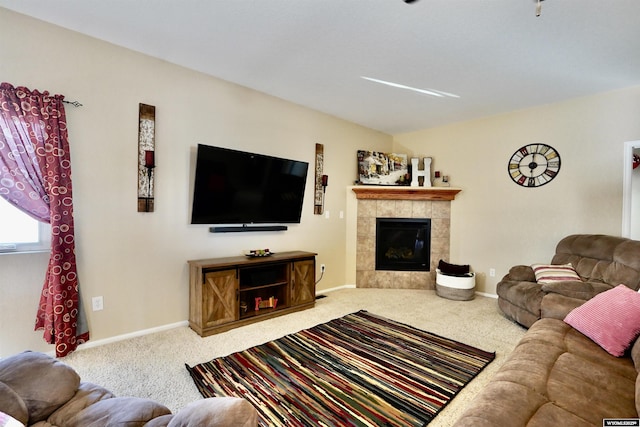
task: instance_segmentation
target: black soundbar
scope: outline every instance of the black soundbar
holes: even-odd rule
[[[250,226],[244,225],[242,226],[228,226],[214,227],[210,227],[209,230],[212,233],[240,232],[248,232],[271,231],[284,231],[288,229],[288,226],[278,225],[256,226]]]

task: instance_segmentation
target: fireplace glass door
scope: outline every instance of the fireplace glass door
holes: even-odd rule
[[[422,218],[376,218],[376,270],[413,271],[430,271],[430,244],[431,220]]]

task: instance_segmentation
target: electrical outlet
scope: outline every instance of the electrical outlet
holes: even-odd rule
[[[103,301],[103,297],[101,296],[97,296],[99,297],[93,297],[92,300],[92,305],[93,311],[98,311],[103,310],[104,306]]]
[[[495,269],[494,268],[490,268],[489,271],[489,276],[491,277],[495,277],[496,273]]]
[[[325,264],[321,264],[320,269],[321,267],[321,272],[324,273],[325,271],[325,266],[326,268]]]

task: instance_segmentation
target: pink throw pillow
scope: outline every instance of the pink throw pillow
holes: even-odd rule
[[[570,312],[563,321],[591,339],[609,353],[617,357],[623,356],[626,351],[640,334],[640,293],[634,291],[626,286],[621,284],[614,288],[599,294]]]

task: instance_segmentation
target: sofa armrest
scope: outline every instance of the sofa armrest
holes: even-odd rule
[[[113,397],[98,400],[76,413],[69,419],[60,424],[49,423],[53,426],[124,426],[122,427],[143,426],[148,422],[156,418],[171,414],[171,411],[165,406],[153,400],[147,398],[129,397]]]
[[[533,270],[530,266],[526,265],[517,265],[510,268],[509,272],[503,279],[503,281],[530,282],[536,282],[535,274]]]
[[[28,422],[29,418],[28,409],[22,398],[9,387],[2,382],[0,382],[0,414],[4,413],[24,424]]]
[[[169,422],[168,427],[200,427],[205,425],[209,427],[256,427],[258,424],[258,411],[246,400],[241,398],[231,397],[213,397],[199,400],[191,403],[180,410]]]
[[[28,412],[28,422],[32,424],[44,420],[56,410],[73,397],[77,390],[80,383],[80,377],[71,367],[44,353],[26,351],[0,360],[0,381],[22,399]]]

